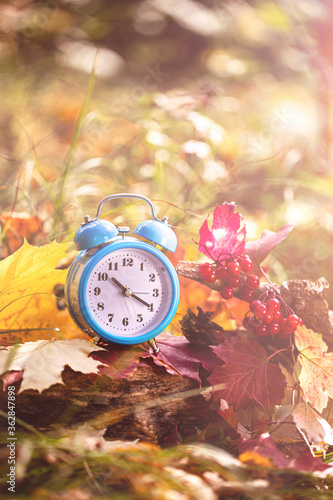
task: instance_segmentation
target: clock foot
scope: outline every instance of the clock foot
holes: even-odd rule
[[[157,354],[160,350],[158,346],[157,345],[155,338],[154,338],[150,340],[149,339],[148,343],[152,348],[154,352],[154,354]]]

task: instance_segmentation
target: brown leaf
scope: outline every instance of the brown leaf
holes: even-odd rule
[[[282,227],[278,232],[275,232],[268,230],[263,231],[263,232],[258,240],[246,243],[245,247],[245,251],[251,258],[253,262],[256,266],[260,266],[260,265],[273,249],[288,236],[289,232],[293,229],[294,225],[292,224],[287,224]]]

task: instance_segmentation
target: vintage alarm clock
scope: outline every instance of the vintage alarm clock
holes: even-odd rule
[[[149,341],[155,351],[159,351],[154,338],[165,329],[174,317],[178,306],[180,293],[179,281],[172,263],[156,245],[172,252],[176,251],[177,241],[175,233],[168,224],[168,218],[157,219],[153,203],[146,196],[124,193],[107,196],[102,200],[98,208],[96,217],[85,216],[84,222],[76,233],[74,239],[76,249],[81,251],[70,266],[65,287],[65,296],[69,311],[73,319],[80,329],[93,338],[95,343],[108,342],[127,345]],[[150,207],[153,219],[141,222],[133,232],[148,242],[129,236],[130,228],[122,226],[116,229],[114,224],[100,218],[104,203],[113,199],[126,197],[144,200]]]

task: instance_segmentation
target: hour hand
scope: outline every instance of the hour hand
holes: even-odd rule
[[[111,280],[114,284],[118,286],[123,292],[126,292],[127,288],[128,287],[126,287],[119,282],[116,278],[112,277]]]

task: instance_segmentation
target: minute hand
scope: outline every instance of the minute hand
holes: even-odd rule
[[[139,302],[146,306],[146,307],[150,307],[152,305],[148,303],[136,295],[134,294],[130,295]]]

